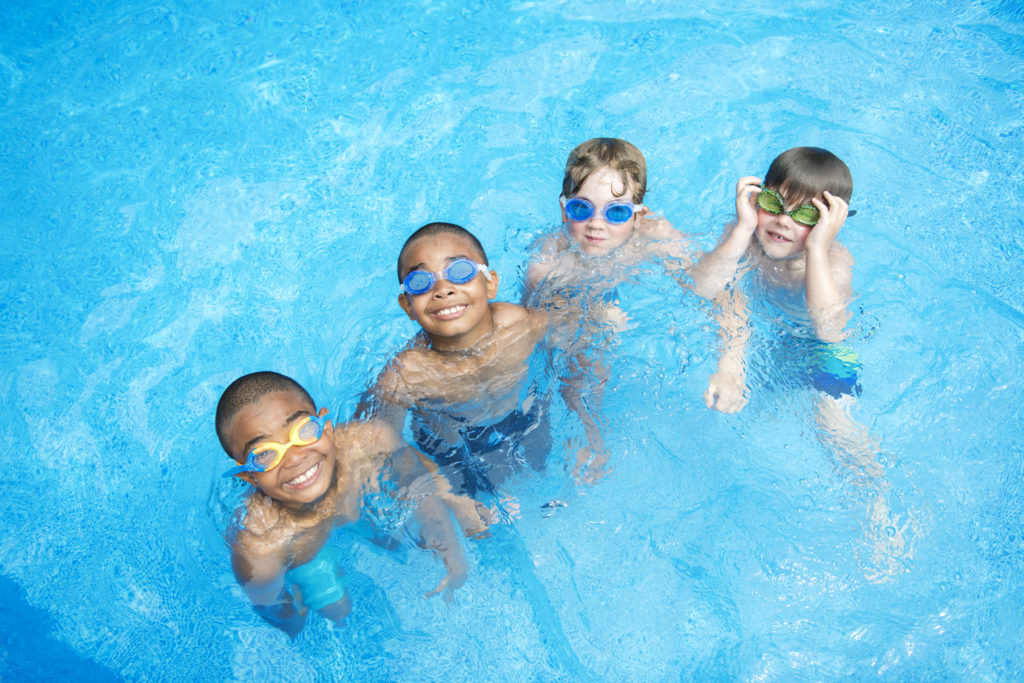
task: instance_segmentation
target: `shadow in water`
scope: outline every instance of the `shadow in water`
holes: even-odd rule
[[[121,679],[91,659],[83,658],[62,642],[53,637],[55,624],[48,613],[32,606],[26,601],[24,591],[18,584],[0,574],[0,657],[0,680],[23,681],[42,681],[69,680],[89,682],[98,681],[117,681]]]

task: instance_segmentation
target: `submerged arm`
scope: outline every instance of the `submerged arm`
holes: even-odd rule
[[[232,566],[236,579],[245,592],[257,613],[269,623],[294,638],[305,625],[307,610],[297,606],[291,593],[287,589],[284,576],[285,568],[282,562],[276,557],[257,557],[246,553],[236,545],[232,552]]]
[[[706,406],[725,413],[739,412],[747,403],[745,377],[745,346],[750,334],[747,325],[748,314],[745,295],[737,288],[720,292],[716,299],[716,320],[719,325],[719,337],[721,352],[716,371],[710,379],[704,395]]]

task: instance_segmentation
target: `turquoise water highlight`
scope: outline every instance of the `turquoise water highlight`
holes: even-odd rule
[[[0,572],[21,591],[6,589],[3,604],[33,615],[40,650],[55,640],[82,658],[82,677],[100,667],[119,678],[150,679],[591,680],[707,678],[797,680],[845,677],[1013,679],[1022,666],[1017,633],[1022,604],[1021,329],[1022,11],[1013,3],[949,2],[905,9],[871,1],[844,4],[508,3],[476,8],[447,3],[83,4],[8,3],[0,9],[0,118],[2,433],[8,448],[0,469]],[[757,391],[738,417],[709,413],[699,397],[714,366],[713,337],[698,305],[658,271],[621,292],[636,327],[623,334],[605,411],[616,470],[593,489],[570,484],[557,448],[545,473],[517,484],[523,516],[484,542],[466,544],[474,570],[454,609],[420,597],[440,576],[428,555],[356,545],[355,611],[345,631],[314,620],[294,644],[259,620],[235,586],[218,529],[218,478],[226,463],[211,430],[219,390],[240,373],[269,367],[294,375],[335,412],[349,413],[362,389],[412,330],[394,301],[393,257],[408,231],[433,218],[465,223],[479,235],[503,279],[500,297],[513,300],[531,238],[552,228],[564,156],[576,143],[600,133],[628,138],[646,152],[650,173],[648,202],[707,249],[731,214],[733,182],[796,143],[828,146],[851,166],[858,210],[840,237],[857,259],[854,284],[864,387],[854,415],[882,442],[894,507],[917,520],[912,552],[888,582],[866,579],[867,498],[819,442],[809,422],[810,395]],[[20,671],[25,651],[8,646],[0,658],[4,672]],[[539,505],[555,496],[570,504],[546,519]]]

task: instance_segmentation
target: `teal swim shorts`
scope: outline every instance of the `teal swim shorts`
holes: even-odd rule
[[[808,378],[813,387],[830,395],[835,398],[839,398],[843,395],[857,396],[862,392],[859,377],[862,366],[855,351],[846,347],[836,344],[819,343],[818,347],[813,354],[813,360],[809,369]]]
[[[342,599],[346,593],[345,589],[350,577],[339,574],[342,562],[346,559],[344,551],[328,542],[310,562],[290,569],[285,576],[287,582],[296,585],[300,589],[303,603],[313,610],[319,610]]]

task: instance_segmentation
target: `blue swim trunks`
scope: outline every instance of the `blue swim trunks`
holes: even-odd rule
[[[478,492],[496,493],[495,483],[526,466],[538,471],[543,469],[550,449],[550,438],[544,401],[536,399],[528,411],[514,410],[496,423],[484,426],[468,425],[459,430],[461,442],[453,447],[438,441],[424,426],[414,424],[414,434],[417,447],[441,465],[459,492],[476,498]]]
[[[345,589],[350,577],[339,574],[342,563],[346,558],[345,552],[328,542],[310,562],[290,569],[285,576],[287,582],[296,585],[300,589],[303,603],[313,610],[319,610],[340,600],[345,596]]]
[[[787,334],[770,340],[764,358],[766,364],[756,372],[764,375],[765,387],[780,389],[797,389],[803,387],[810,387],[838,399],[845,395],[860,396],[862,389],[860,381],[861,364],[855,351],[846,346]]]
[[[838,399],[844,395],[859,396],[862,390],[859,377],[862,366],[855,351],[837,344],[818,343],[818,348],[814,353],[807,375],[808,379],[813,387]]]

